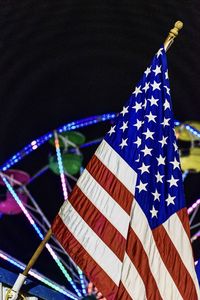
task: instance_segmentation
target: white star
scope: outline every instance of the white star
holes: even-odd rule
[[[160,200],[160,198],[159,198],[161,194],[159,193],[158,192],[156,188],[155,193],[152,192],[152,193],[154,197],[154,201],[158,200],[159,202]]]
[[[136,126],[137,128],[137,130],[139,130],[144,122],[141,121],[137,119],[137,122],[132,126]]]
[[[176,157],[173,162],[172,160],[170,163],[173,164],[173,169],[179,168],[177,169],[181,168],[179,166],[179,164],[180,166],[179,161],[176,160]]]
[[[138,147],[140,146],[142,142],[141,138],[137,137],[137,138],[136,142],[133,143],[137,144],[137,148]]]
[[[168,72],[167,70],[165,73],[165,79],[169,79]]]
[[[147,119],[148,117],[148,122],[152,121],[156,123],[155,119],[157,116],[156,115],[152,115],[151,110],[149,115],[146,115]]]
[[[171,204],[175,205],[174,201],[175,197],[176,196],[172,197],[169,193],[168,196],[168,197],[165,201],[167,202],[167,206],[169,206],[169,204]]]
[[[152,210],[150,210],[151,216],[151,218],[156,217],[157,218],[158,209],[157,211],[154,206],[152,206]]]
[[[149,84],[151,83],[147,82],[149,83],[146,82],[144,87],[142,88],[145,92],[146,93],[149,88]]]
[[[170,187],[174,186],[178,186],[177,181],[179,181],[179,179],[176,179],[172,176],[174,175],[172,175],[170,180],[166,180],[170,183]]]
[[[165,159],[167,158],[163,157],[162,156],[161,154],[158,158],[156,158],[158,162],[158,166],[161,165],[165,165]]]
[[[152,73],[151,72],[151,68],[149,67],[148,66],[145,72],[144,72],[147,78],[148,74]]]
[[[147,131],[141,134],[144,134],[146,137],[147,140],[149,138],[154,139],[153,136],[153,134],[156,132],[151,132],[147,127]]]
[[[115,134],[115,129],[116,125],[113,125],[115,126],[111,127],[110,131],[107,133],[111,136],[114,132]]]
[[[140,183],[138,186],[135,187],[139,189],[139,192],[143,191],[141,190],[147,191],[146,187],[148,183],[143,183],[141,180]]]
[[[127,143],[128,138],[124,139],[122,137],[122,141],[120,145],[118,145],[122,148],[120,149],[123,149],[123,147],[128,146]]]
[[[159,99],[155,99],[152,95],[150,100],[149,98],[148,101],[150,101],[151,105],[150,103],[151,106],[155,105],[158,106],[157,101],[158,103]]]
[[[143,163],[142,162],[142,166],[139,168],[137,169],[141,170],[141,174],[145,173],[145,172],[149,173],[150,164],[149,166],[148,166]]]
[[[162,52],[163,48],[160,48],[157,53],[157,59],[161,54],[162,56]]]
[[[157,180],[157,184],[159,182],[163,183],[162,177],[163,179],[164,175],[161,175],[158,171],[156,176],[155,174],[155,176]]]
[[[137,111],[136,112],[141,109],[142,109],[142,103],[135,102],[135,106],[131,107],[133,108]]]
[[[164,119],[162,123],[160,124],[163,125],[165,127],[166,126],[170,126],[169,122],[170,120],[170,118],[165,118],[164,116]]]
[[[164,110],[166,110],[168,107],[170,110],[170,104],[168,100],[166,98],[165,101],[163,105],[164,106]]]
[[[145,148],[142,150],[140,151],[144,152],[144,156],[149,155],[151,156],[152,155],[151,152],[153,149],[148,148],[145,144]]]
[[[141,88],[141,86],[137,87],[136,85],[135,91],[131,94],[133,94],[137,97],[138,94],[141,93],[142,93]]]
[[[176,142],[173,143],[175,151],[179,150],[178,149],[178,146],[177,146]]]
[[[161,144],[163,148],[166,143],[167,145],[167,142],[166,141],[168,137],[164,137],[163,135],[163,138],[159,141],[157,142],[161,143]]]
[[[128,125],[128,120],[127,122],[123,122],[123,123],[122,127],[119,128],[123,130],[124,133],[125,129],[127,129],[128,128],[127,123]]]
[[[162,83],[157,83],[155,80],[153,84],[150,85],[153,87],[153,91],[157,89],[160,90],[160,84]]]
[[[161,66],[158,66],[158,64],[154,70],[152,70],[155,74],[155,76],[159,74],[160,72],[161,74]]]
[[[167,94],[170,95],[170,88],[169,88],[166,86],[164,86],[166,89]]]
[[[119,113],[122,114],[124,116],[127,112],[128,114],[128,105],[127,107],[123,107],[123,110]]]

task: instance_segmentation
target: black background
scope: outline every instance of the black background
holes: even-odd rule
[[[1,140],[0,161],[1,165],[12,155],[34,139],[47,132],[67,122],[98,114],[110,112],[118,112],[130,94],[154,54],[164,41],[175,22],[180,19],[184,22],[184,27],[177,38],[167,55],[174,113],[176,118],[181,121],[194,120],[200,121],[200,103],[199,99],[200,89],[199,81],[200,75],[199,55],[200,51],[200,5],[198,0],[182,1],[146,1],[142,0],[138,1],[86,1],[67,0],[63,1],[0,1],[0,134]],[[0,248],[26,263],[34,252],[39,241],[24,216],[4,216],[0,221]],[[47,216],[52,221],[62,202],[62,196],[59,178],[49,172],[30,187],[35,197]],[[46,146],[25,158],[16,168],[22,169],[33,175],[36,171],[47,163],[50,150]],[[199,174],[188,175],[185,184],[187,206],[199,197]],[[53,263],[51,263],[45,251],[35,267],[53,279],[61,280]],[[103,136],[108,125],[94,126],[82,131],[88,139]],[[198,240],[194,245],[195,260],[200,257]],[[84,150],[85,162],[89,159],[95,149]]]

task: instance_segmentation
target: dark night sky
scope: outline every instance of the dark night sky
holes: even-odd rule
[[[172,98],[175,117],[180,121],[195,120],[200,121],[200,103],[199,99],[200,89],[199,81],[200,75],[199,55],[200,51],[200,10],[199,1],[195,0],[185,1],[160,0],[148,1],[103,1],[79,1],[75,0],[59,1],[0,1],[0,133],[1,141],[0,164],[4,163],[8,158],[35,138],[63,124],[80,118],[108,112],[118,112],[130,94],[154,54],[163,42],[176,21],[180,19],[184,22],[184,27],[171,48],[167,54]],[[23,216],[4,216],[0,221],[1,231],[0,238],[2,250],[6,251],[26,263],[34,251],[38,243],[37,239]],[[51,222],[62,202],[59,178],[49,172],[30,188]],[[46,147],[37,154],[32,154],[17,166],[33,175],[38,169],[46,164],[50,150]],[[188,175],[185,185],[187,201],[188,205],[199,197],[199,174]],[[107,125],[81,131],[89,138],[96,138],[104,135]],[[38,266],[46,270],[46,275],[50,277],[56,277],[53,265],[48,268],[43,254]],[[84,152],[86,161],[92,155],[95,148]],[[195,258],[199,258],[198,243],[195,247]]]

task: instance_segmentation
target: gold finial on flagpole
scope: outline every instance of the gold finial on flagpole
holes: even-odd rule
[[[180,30],[181,30],[183,26],[183,22],[179,21],[178,21],[174,24],[174,28],[170,30],[169,34],[164,43],[164,47],[166,51],[169,49],[175,38],[178,35],[179,31]]]

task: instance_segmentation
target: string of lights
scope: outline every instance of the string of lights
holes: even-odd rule
[[[200,223],[196,224],[192,226],[191,226],[194,219],[198,211],[200,204],[200,199],[198,199],[187,209],[188,215],[189,215],[193,214],[192,215],[190,218],[190,228],[193,229],[200,226]],[[200,231],[198,231],[198,232],[194,234],[191,238],[191,242],[193,242],[200,237]]]
[[[16,164],[16,163],[20,161],[26,156],[35,150],[48,141],[53,137],[53,131],[52,131],[34,140],[29,144],[26,146],[21,150],[15,154],[1,166],[0,167],[0,171],[5,171]],[[60,133],[74,130],[89,126],[102,122],[108,121],[116,118],[118,114],[119,113],[106,113],[108,114],[96,115],[98,116],[93,116],[75,121],[68,123],[55,130],[59,133]],[[175,126],[180,126],[181,124],[196,137],[200,138],[200,131],[199,131],[193,127],[188,124],[183,124],[175,119]]]
[[[200,199],[198,199],[187,209],[189,216],[200,204]]]
[[[198,231],[191,239],[192,242],[196,240],[196,239],[200,237],[200,231]]]
[[[29,272],[30,275],[41,282],[58,292],[69,297],[70,298],[74,300],[78,300],[78,298],[74,295],[63,288],[53,281],[46,277],[41,274],[35,270],[31,269]],[[17,260],[11,256],[1,250],[0,251],[0,258],[6,261],[15,266],[21,270],[24,270],[26,266],[21,262]]]
[[[68,194],[67,189],[65,176],[64,169],[62,161],[62,157],[60,149],[59,141],[57,132],[55,130],[54,132],[54,140],[56,151],[57,160],[60,176],[62,188],[63,192],[64,200],[67,200],[68,198]]]
[[[20,161],[26,156],[37,149],[42,145],[48,141],[53,137],[53,131],[52,131],[32,141],[31,143],[26,146],[21,150],[15,154],[1,166],[0,167],[0,171],[5,171]],[[66,124],[60,127],[56,130],[59,133],[70,131],[89,126],[102,122],[113,119],[115,118],[117,114],[115,113],[107,113],[109,114],[104,114],[82,119],[72,122]]]
[[[8,190],[11,194],[20,207],[30,223],[33,227],[36,232],[42,241],[44,238],[44,237],[40,229],[35,222],[29,213],[11,185],[8,180],[4,177],[2,173],[0,173],[0,175],[6,186]],[[82,295],[76,286],[71,277],[61,262],[56,254],[48,243],[45,245],[47,249],[62,272],[75,291],[80,298]]]
[[[200,131],[199,131],[195,128],[191,126],[188,124],[184,124],[184,127],[195,136],[199,138],[200,138]]]
[[[67,201],[68,197],[68,193],[67,191],[65,175],[64,170],[62,159],[62,158],[59,141],[57,132],[55,130],[54,133],[54,140],[56,151],[58,165],[60,176],[63,193],[64,199],[64,201]],[[84,278],[83,273],[79,267],[77,265],[77,268],[80,280],[82,291],[85,296],[86,294],[86,292]]]

